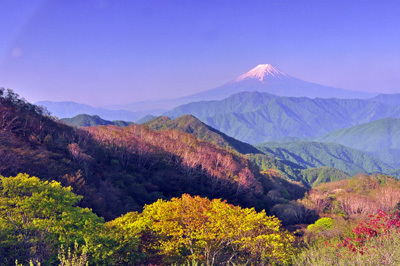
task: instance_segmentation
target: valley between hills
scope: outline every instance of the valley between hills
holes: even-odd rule
[[[400,261],[398,246],[400,222],[400,165],[397,159],[400,154],[400,95],[371,94],[328,87],[303,81],[266,64],[258,66],[227,84],[205,92],[176,99],[145,103],[108,107],[96,107],[69,102],[47,102],[29,103],[12,90],[0,89],[0,264],[5,265],[21,264],[48,265],[75,259],[76,265],[214,265],[346,265],[372,265],[390,255],[394,261]]]

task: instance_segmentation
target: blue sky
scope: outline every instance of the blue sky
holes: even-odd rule
[[[388,93],[400,93],[400,1],[284,1],[237,1],[203,0],[199,1],[145,0],[0,0],[0,80],[0,86],[12,89],[30,101],[46,100],[59,101],[69,100],[98,106],[112,104],[124,104],[137,101],[179,97],[214,88],[233,79],[261,63],[270,63],[292,76],[315,83],[354,90]]]

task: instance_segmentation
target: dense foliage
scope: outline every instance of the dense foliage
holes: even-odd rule
[[[88,209],[74,206],[82,197],[76,195],[71,192],[71,188],[64,188],[57,182],[40,181],[38,178],[29,176],[25,174],[19,174],[18,176],[5,178],[0,176],[0,242],[1,250],[0,263],[3,265],[12,265],[17,258],[20,262],[31,260],[36,263],[39,262],[51,264],[57,261],[57,252],[61,245],[70,246],[75,242],[84,244],[87,237],[95,233],[103,222],[103,219],[99,218]]]
[[[11,265],[17,260],[23,263],[31,262],[35,264],[52,265],[65,261],[88,262],[98,265],[131,265],[155,263],[159,265],[168,265],[174,263],[185,263],[194,260],[212,265],[219,265],[223,263],[256,263],[262,261],[266,264],[277,263],[288,263],[294,251],[294,236],[281,229],[280,221],[276,218],[266,216],[264,211],[258,213],[253,209],[243,209],[220,200],[195,197],[185,194],[180,198],[174,198],[170,201],[159,200],[151,205],[146,205],[142,213],[132,212],[107,223],[87,209],[77,207],[76,203],[82,198],[71,192],[71,188],[64,188],[57,182],[41,181],[37,178],[22,173],[15,177],[0,177],[0,230],[1,240],[0,261],[2,265]],[[66,246],[70,251],[65,253]],[[83,251],[78,246],[84,246]]]
[[[211,265],[219,265],[229,263],[256,263],[263,262],[267,264],[274,263],[287,263],[293,251],[294,236],[280,229],[279,219],[266,216],[264,211],[258,213],[253,209],[243,209],[239,207],[227,204],[220,200],[209,200],[198,196],[194,197],[185,194],[180,198],[174,198],[170,201],[160,200],[153,204],[145,207],[137,222],[145,227],[148,232],[156,235],[159,239],[152,248],[164,257],[164,263],[185,262],[194,260]]]

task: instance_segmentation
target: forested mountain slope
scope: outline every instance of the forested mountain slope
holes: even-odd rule
[[[173,120],[166,117],[158,117],[146,123],[150,128],[158,130],[176,129],[185,132],[190,133],[199,139],[208,141],[215,144],[220,147],[232,149],[243,154],[264,171],[275,171],[288,180],[292,180],[302,183],[307,187],[311,187],[322,182],[329,182],[332,180],[338,180],[350,177],[347,174],[337,169],[333,169],[331,163],[326,165],[322,163],[313,165],[311,161],[306,163],[302,160],[299,164],[289,158],[285,158],[279,154],[268,153],[265,149],[261,151],[253,146],[234,139],[213,128],[206,125],[191,115],[185,115]],[[331,166],[318,169],[323,166]],[[307,170],[304,168],[314,168]],[[319,177],[314,178],[315,174]]]
[[[249,143],[258,143],[286,137],[311,138],[321,136],[335,130],[388,117],[400,117],[400,107],[373,101],[354,99],[338,99],[334,98],[326,99],[317,98],[313,99],[302,97],[298,98],[290,97],[280,97],[265,93],[253,92],[243,92],[231,96],[221,101],[196,102],[180,106],[164,114],[172,118],[187,114],[193,115],[208,125],[234,138]]]
[[[316,140],[326,142],[333,142],[348,146],[368,153],[393,167],[398,168],[400,167],[399,156],[400,158],[400,119],[392,118],[386,118],[380,120],[359,125],[352,127],[334,131],[316,139]]]
[[[218,146],[224,148],[232,149],[237,151],[242,154],[253,153],[259,153],[261,152],[251,145],[237,140],[205,124],[193,116],[191,115],[185,115],[173,120],[164,116],[155,118],[145,123],[149,127],[154,130],[159,130],[174,129],[179,130],[183,132],[190,133],[202,140],[207,141],[213,143]]]
[[[307,168],[321,167],[326,166],[336,168],[344,171],[350,175],[354,175],[358,173],[376,173],[393,174],[395,170],[392,167],[373,157],[367,153],[335,143],[328,143],[308,141],[296,141],[294,142],[281,143],[273,142],[268,142],[255,145],[261,151],[268,155],[290,161]]]
[[[84,196],[80,204],[91,208],[98,214],[107,219],[111,219],[132,210],[141,210],[144,204],[149,204],[161,198],[167,199],[187,193],[214,198],[223,198],[229,202],[243,206],[269,210],[273,205],[282,201],[299,198],[303,196],[306,189],[298,184],[287,182],[275,171],[260,173],[258,167],[244,156],[198,139],[190,134],[175,130],[154,131],[143,125],[133,125],[123,128],[115,126],[107,126],[90,127],[85,130],[73,128],[54,120],[40,108],[21,99],[14,92],[0,89],[0,97],[1,118],[0,123],[0,174],[4,176],[15,175],[19,172],[25,172],[43,179],[60,181],[64,185],[71,185],[75,192]],[[273,190],[287,191],[286,196],[270,198],[268,192]]]

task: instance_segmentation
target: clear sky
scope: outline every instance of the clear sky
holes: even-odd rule
[[[278,0],[271,1],[199,0],[142,0],[0,0],[0,86],[12,89],[30,101],[46,100],[59,101],[69,100],[94,105],[123,104],[145,100],[180,97],[214,88],[233,79],[259,64],[270,63],[292,76],[308,81],[340,88],[363,91],[389,93],[400,93],[400,1],[346,1]]]

